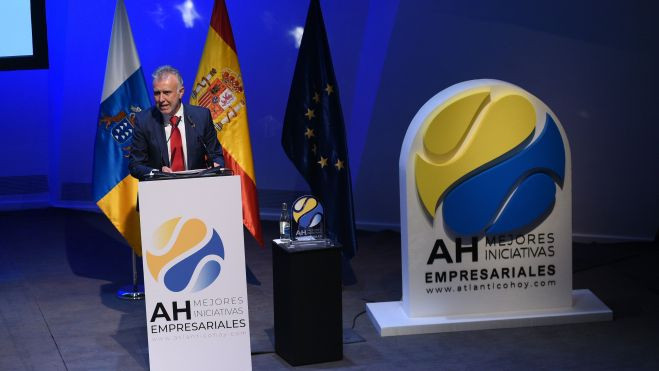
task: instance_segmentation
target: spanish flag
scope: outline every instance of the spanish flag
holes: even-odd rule
[[[117,0],[111,35],[102,96],[98,119],[96,123],[97,131],[95,145],[93,179],[93,196],[98,206],[131,246],[137,255],[141,255],[141,249],[139,215],[136,210],[137,196],[137,180],[128,173],[128,158],[132,143],[134,119],[136,113],[151,106],[145,80],[135,45],[123,0]]]
[[[211,112],[218,138],[222,146],[226,165],[237,175],[241,176],[243,215],[243,223],[258,242],[263,245],[256,190],[256,185],[246,108],[246,102],[243,83],[235,44],[226,6],[224,0],[215,0],[209,30],[190,99],[190,104],[207,107]]]

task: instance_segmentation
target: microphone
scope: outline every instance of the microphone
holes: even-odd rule
[[[190,126],[193,130],[196,137],[198,141],[201,145],[205,154],[205,158],[206,166],[209,168],[213,168],[213,161],[206,145],[197,131],[195,123],[193,122],[189,116],[186,116],[185,119],[190,125]]]

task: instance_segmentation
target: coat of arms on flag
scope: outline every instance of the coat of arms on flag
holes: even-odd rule
[[[212,68],[196,85],[192,93],[192,98],[197,100],[197,104],[207,108],[211,111],[212,119],[217,130],[222,130],[223,126],[229,123],[241,113],[245,107],[244,89],[240,75],[228,68],[222,68],[219,77],[216,68]]]
[[[104,124],[106,129],[110,134],[113,139],[119,144],[123,144],[132,139],[134,126],[135,114],[141,111],[141,107],[131,105],[129,115],[123,109],[116,115],[112,116],[102,115],[99,121],[99,125]],[[125,152],[124,157],[128,157],[128,153],[130,149],[130,146],[122,147]]]

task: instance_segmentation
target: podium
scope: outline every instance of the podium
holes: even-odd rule
[[[250,338],[245,266],[240,180],[238,176],[216,176],[192,177],[188,174],[185,178],[171,178],[140,182],[138,186],[145,290],[146,322],[151,370],[221,370],[251,370]]]
[[[289,248],[278,240],[274,240],[272,244],[273,264],[273,284],[275,352],[293,366],[339,360],[343,359],[341,263],[340,246],[318,247],[312,246]]]

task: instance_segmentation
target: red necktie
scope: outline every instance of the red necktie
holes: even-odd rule
[[[170,137],[171,166],[171,171],[181,171],[185,170],[181,134],[178,128],[179,123],[181,118],[177,116],[173,116],[169,119],[172,127]]]

